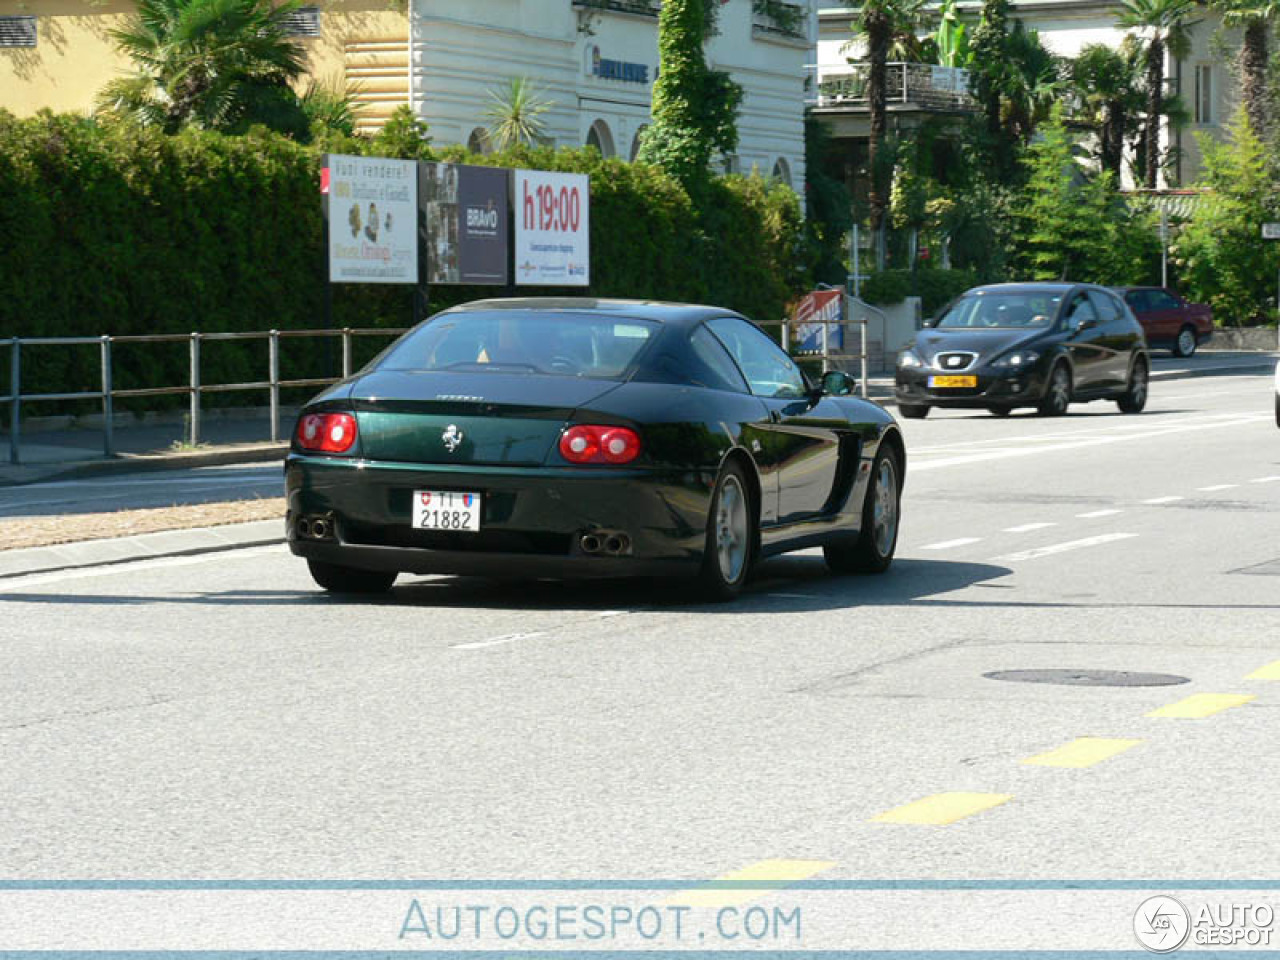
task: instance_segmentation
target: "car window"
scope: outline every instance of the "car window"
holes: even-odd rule
[[[1072,302],[1068,314],[1068,322],[1070,327],[1079,328],[1090,322],[1097,324],[1098,315],[1087,295],[1081,292]]]
[[[1111,295],[1098,291],[1090,291],[1089,296],[1101,322],[1105,324],[1113,322],[1123,314],[1120,305]]]
[[[1001,291],[966,294],[952,304],[941,316],[936,324],[937,328],[1034,327],[1048,326],[1057,312],[1060,295],[1053,291],[1033,291],[1027,292],[1009,292]]]
[[[731,355],[745,376],[753,394],[764,397],[799,397],[805,395],[807,387],[803,374],[791,359],[765,334],[750,323],[735,317],[724,317],[709,321],[708,325]]]
[[[692,370],[694,382],[698,385],[744,393],[750,391],[747,382],[720,340],[703,326],[698,326],[690,336],[691,348],[698,362],[698,369]]]
[[[1126,292],[1125,300],[1134,312],[1146,312],[1150,309],[1146,291],[1141,290]]]
[[[1159,310],[1166,310],[1179,309],[1181,305],[1179,301],[1163,290],[1154,290],[1149,292],[1148,309]]]
[[[501,310],[445,312],[410,331],[376,362],[379,369],[424,371],[463,370],[470,372],[532,372],[568,376],[622,380],[660,327],[651,321],[612,316],[545,311]]]

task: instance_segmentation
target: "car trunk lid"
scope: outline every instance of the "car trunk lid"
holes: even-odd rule
[[[487,373],[376,371],[361,378],[352,386],[351,401],[357,418],[362,454],[369,459],[407,462],[490,465],[542,465],[575,410],[616,389],[618,382],[531,373]]]

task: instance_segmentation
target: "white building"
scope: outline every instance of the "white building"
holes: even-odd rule
[[[409,0],[412,45],[410,95],[416,113],[429,125],[433,142],[482,146],[491,94],[513,77],[527,77],[552,106],[542,117],[549,142],[557,146],[595,145],[607,156],[635,157],[640,132],[650,120],[652,90],[659,64],[657,40],[659,0]],[[745,89],[738,122],[740,141],[737,155],[723,160],[728,170],[776,175],[799,191],[804,174],[803,118],[806,74],[816,34],[816,14],[812,0],[793,2],[803,13],[798,29],[787,31],[752,0],[720,0],[718,32],[705,47],[709,66],[726,71]]]

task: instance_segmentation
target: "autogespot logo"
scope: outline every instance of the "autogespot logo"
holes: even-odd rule
[[[1168,953],[1176,950],[1186,942],[1190,931],[1190,914],[1181,902],[1171,896],[1159,895],[1148,898],[1138,908],[1134,916],[1133,926],[1136,938],[1143,947],[1154,953]]]

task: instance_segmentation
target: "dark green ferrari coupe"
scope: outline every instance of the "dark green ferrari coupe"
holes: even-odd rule
[[[537,578],[676,576],[696,578],[704,595],[720,600],[737,595],[759,557],[821,545],[829,567],[838,572],[887,570],[896,546],[906,456],[899,426],[881,407],[852,396],[852,380],[834,371],[815,384],[769,336],[735,312],[705,306],[581,299],[513,299],[473,302],[435,315],[405,334],[360,372],[328,388],[301,411],[286,464],[289,544],[321,587],[336,593],[386,592],[401,572]]]

